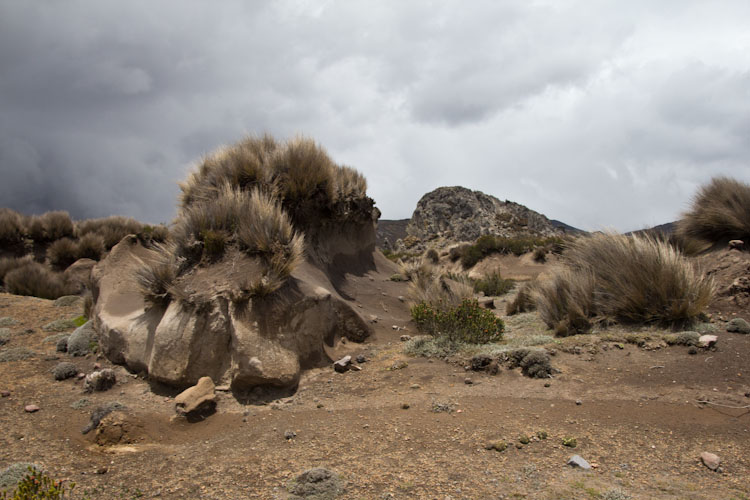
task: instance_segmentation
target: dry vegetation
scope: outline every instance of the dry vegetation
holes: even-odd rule
[[[625,323],[654,324],[677,326],[692,323],[709,303],[713,293],[713,284],[710,278],[705,277],[678,251],[668,244],[650,237],[627,236],[612,234],[598,234],[593,236],[579,239],[567,249],[567,267],[559,271],[550,282],[541,284],[535,292],[537,305],[542,319],[560,335],[583,333],[591,328],[590,320],[594,318]]]
[[[709,184],[701,187],[695,197],[691,209],[686,213],[678,225],[678,234],[684,238],[692,238],[712,243],[725,243],[731,239],[750,240],[750,185],[736,180],[724,177],[713,178]]]

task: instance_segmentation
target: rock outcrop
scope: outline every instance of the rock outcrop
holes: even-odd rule
[[[441,187],[425,195],[420,199],[407,227],[408,236],[424,242],[438,238],[457,242],[472,242],[482,235],[487,234],[509,237],[516,236],[520,234],[544,237],[562,234],[563,230],[556,226],[546,217],[520,204],[509,201],[502,201],[492,196],[462,187]]]

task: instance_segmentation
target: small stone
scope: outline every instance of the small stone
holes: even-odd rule
[[[108,467],[106,466],[101,466],[103,467],[98,467],[95,471],[95,473],[100,475],[105,474],[108,472]]]
[[[73,295],[64,296],[60,297],[54,301],[53,306],[56,307],[66,307],[71,306],[81,301],[83,299],[79,296]]]
[[[401,302],[405,302],[406,300],[404,296],[398,296],[398,300]]]
[[[25,412],[30,413],[34,413],[39,411],[40,409],[40,407],[36,405],[32,404],[28,405],[27,404],[24,408]]]
[[[338,373],[343,373],[349,370],[351,366],[351,356],[347,355],[333,363],[334,370]]]
[[[400,370],[405,368],[408,367],[408,363],[404,360],[400,360],[392,364],[388,369],[390,371]]]
[[[398,331],[400,328],[396,325],[392,325],[392,329],[396,331]]]
[[[202,420],[214,413],[216,408],[216,400],[214,383],[210,377],[203,377],[198,380],[196,385],[187,389],[175,397],[175,410],[178,415],[186,417],[190,421],[195,421]]]
[[[577,399],[575,403],[575,404],[579,406],[582,405],[582,400],[578,399]]]
[[[97,362],[97,363],[94,364],[93,369],[96,370],[100,370],[101,368],[101,364]]]
[[[286,430],[284,433],[284,437],[286,440],[290,440],[294,439],[297,435],[295,431],[290,430]]]
[[[521,437],[520,435],[519,442],[522,444],[526,445],[530,443],[530,439],[528,436],[524,435],[522,435]]]
[[[419,389],[422,387],[418,384],[413,384],[409,387],[412,389]]]
[[[86,374],[82,372],[80,372],[79,374],[78,372],[77,379],[79,379],[80,380],[85,378],[86,376]]]
[[[538,431],[537,434],[536,433],[538,439],[542,440],[546,440],[548,436],[547,432],[545,431]]]
[[[2,390],[4,391],[0,391],[0,396],[3,397],[9,397],[11,394],[11,392],[6,390]]]
[[[744,396],[748,398],[750,398],[750,391],[746,392],[745,392]],[[3,391],[3,397],[7,397],[5,393],[8,391]],[[8,394],[9,396],[9,393]]]
[[[473,383],[472,379],[468,378],[467,377],[464,381],[465,384],[468,385],[472,385]]]
[[[716,455],[712,453],[708,452],[702,452],[700,456],[701,461],[705,466],[711,470],[716,471],[719,467],[721,462],[720,458]]]
[[[734,240],[730,240],[728,243],[728,248],[731,249],[741,250],[743,248],[744,244],[743,240],[736,239]]]
[[[544,382],[544,387],[547,388],[548,388],[552,385],[548,382],[546,382],[545,384]]]
[[[410,404],[408,403],[402,403],[401,408],[405,410],[410,408]]]
[[[687,352],[691,355],[694,355],[698,353],[698,349],[694,346],[690,346],[692,347],[689,347]]]
[[[372,315],[372,314],[368,316],[369,321],[372,323],[377,323],[379,318],[375,315]]]
[[[67,352],[68,348],[68,344],[69,336],[65,336],[60,338],[57,342],[56,347],[56,352],[60,352],[64,353]]]
[[[367,362],[367,358],[362,354],[361,354],[356,357],[356,362],[361,364]]]
[[[702,335],[698,340],[699,346],[707,348],[713,347],[717,342],[718,341],[718,337],[714,335]]]
[[[411,336],[409,335],[401,335],[400,337],[400,341],[405,342],[411,340]]]
[[[587,461],[578,455],[574,455],[568,460],[567,465],[574,467],[580,468],[585,470],[589,470],[592,468],[588,461]]]
[[[229,392],[230,390],[230,385],[223,385],[219,386],[216,386],[215,389],[216,391],[225,392]]]
[[[116,382],[116,377],[115,372],[111,369],[104,369],[99,371],[95,371],[85,377],[84,384],[84,390],[87,392],[92,392],[96,391],[99,392],[108,390],[114,386]]]
[[[726,331],[729,332],[745,334],[750,334],[750,324],[745,320],[741,318],[734,318],[727,324]]]

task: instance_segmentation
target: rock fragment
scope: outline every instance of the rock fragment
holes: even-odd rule
[[[592,468],[588,461],[578,455],[574,455],[568,460],[567,465],[576,468],[580,468],[585,470],[589,470]]]
[[[718,340],[718,337],[714,335],[703,335],[698,339],[699,346],[706,348],[714,347]]]
[[[719,467],[721,462],[720,458],[716,455],[712,453],[705,451],[701,453],[700,458],[703,464],[712,471],[716,471]]]
[[[187,389],[178,395],[175,399],[175,410],[178,415],[186,417],[190,421],[197,421],[205,418],[215,412],[216,406],[215,387],[211,377],[203,377],[198,380],[196,385]]]
[[[39,411],[40,409],[39,405],[31,404],[30,405],[26,405],[23,410],[27,413],[34,413]]]
[[[116,377],[115,372],[111,369],[102,369],[104,370],[95,371],[85,377],[84,384],[84,390],[87,392],[95,392],[105,391],[113,387],[116,382]]]
[[[349,370],[352,364],[351,360],[351,356],[347,355],[333,363],[334,370],[338,373],[343,373]]]

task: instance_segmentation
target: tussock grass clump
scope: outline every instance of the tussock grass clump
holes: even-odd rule
[[[33,262],[33,256],[29,255],[22,257],[6,257],[0,259],[0,283],[4,283],[5,276],[11,271],[29,264]]]
[[[567,267],[558,272],[549,282],[540,285],[534,295],[543,321],[559,335],[589,332],[594,317],[626,323],[678,326],[692,323],[711,300],[714,288],[712,280],[700,274],[682,254],[669,244],[650,237],[626,236],[614,234],[600,234],[580,239],[567,250]]]
[[[475,281],[474,286],[474,292],[482,292],[487,296],[499,296],[508,293],[515,285],[515,281],[511,279],[504,279],[499,272],[494,272]]]
[[[535,285],[529,282],[527,282],[520,287],[514,299],[506,305],[506,314],[510,316],[525,312],[536,310],[536,304],[533,296],[533,292]]]
[[[42,241],[54,241],[61,238],[74,236],[74,225],[67,211],[50,211],[38,217],[43,228],[43,237]]]
[[[98,261],[106,251],[104,238],[98,234],[94,233],[88,233],[80,238],[76,246],[76,255],[77,259],[87,258]]]
[[[76,231],[79,238],[91,233],[97,234],[103,238],[106,249],[110,249],[122,240],[126,236],[130,234],[138,235],[142,230],[144,226],[136,220],[125,216],[110,216],[108,217],[84,220],[78,222],[76,226]]]
[[[136,269],[135,274],[136,281],[146,302],[153,305],[165,306],[176,296],[174,282],[178,275],[180,264],[174,245],[157,244],[154,249],[155,253],[153,258],[149,263],[144,263]]]
[[[48,261],[54,269],[64,270],[78,259],[78,244],[73,240],[66,237],[54,241],[48,248],[46,253]]]
[[[0,244],[14,244],[22,242],[25,236],[25,230],[23,222],[23,218],[19,213],[7,208],[0,208]]]
[[[709,184],[701,187],[693,200],[692,207],[678,224],[678,234],[684,237],[697,239],[713,243],[723,243],[729,240],[738,239],[745,241],[750,241],[750,185],[728,177],[716,177]]]
[[[75,287],[66,282],[62,274],[54,272],[44,265],[36,262],[31,261],[9,272],[5,275],[4,284],[7,291],[11,294],[33,296],[48,299],[56,299],[62,296],[76,293]]]

